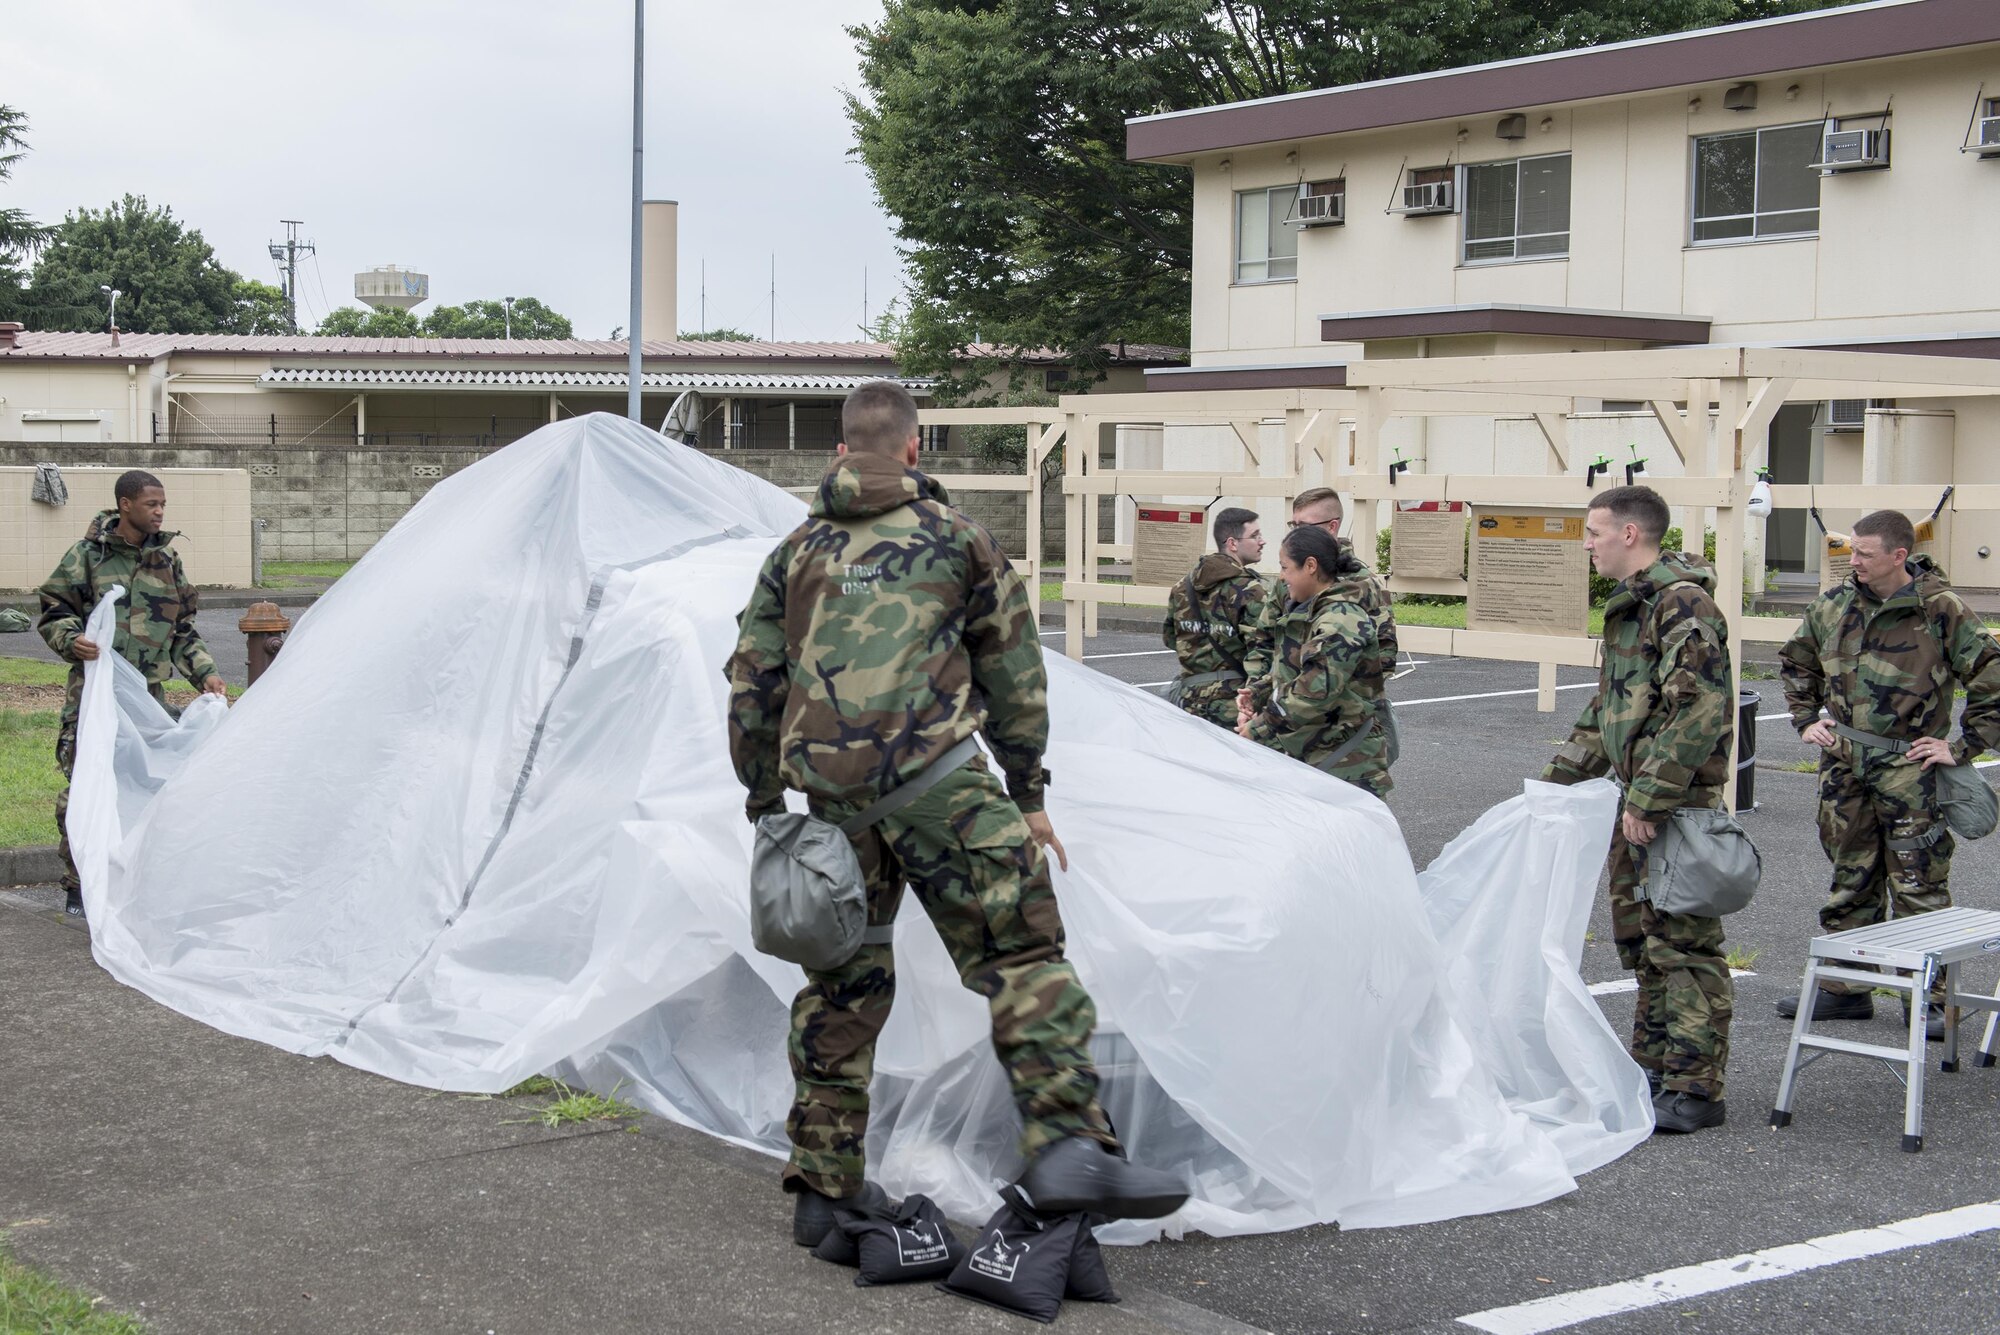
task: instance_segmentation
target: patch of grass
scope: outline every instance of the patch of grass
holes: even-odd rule
[[[25,1335],[142,1335],[143,1328],[134,1318],[103,1306],[104,1300],[66,1286],[14,1260],[5,1246],[4,1235],[0,1235],[0,1331]]]
[[[262,563],[262,579],[257,587],[277,589],[304,587],[310,583],[325,580],[337,580],[353,567],[355,560],[330,560],[299,562],[266,561]]]
[[[1726,954],[1725,963],[1731,970],[1748,970],[1764,952],[1761,948],[1737,946],[1730,949]]]
[[[54,711],[0,710],[0,848],[54,844],[57,840],[53,803],[66,781],[55,763],[54,746],[61,715]],[[0,1323],[0,1331],[12,1329]]]
[[[536,1123],[552,1129],[568,1125],[592,1122],[617,1121],[641,1116],[641,1109],[616,1097],[618,1087],[608,1096],[577,1090],[560,1081],[532,1076],[515,1089],[532,1093],[545,1092],[557,1095],[525,1119],[513,1119],[509,1124]],[[546,1087],[529,1090],[538,1081],[546,1081]]]
[[[62,686],[66,683],[69,669],[67,664],[16,657],[0,657],[0,685],[47,686]]]
[[[1466,607],[1463,602],[1445,603],[1428,602],[1424,603],[1408,602],[1398,598],[1393,607],[1398,625],[1423,626],[1456,629],[1466,629]],[[1592,607],[1589,612],[1588,633],[1593,636],[1601,636],[1603,632],[1604,613],[1602,607]]]
[[[559,1082],[544,1075],[534,1075],[503,1092],[499,1097],[506,1098],[541,1095],[554,1092],[565,1087]]]
[[[1817,773],[1821,765],[1817,758],[1808,758],[1780,766],[1781,769],[1792,772],[1805,773]]]
[[[1740,674],[1741,680],[1772,680],[1777,678],[1778,674],[1775,668],[1769,665],[1747,662],[1742,665]]]

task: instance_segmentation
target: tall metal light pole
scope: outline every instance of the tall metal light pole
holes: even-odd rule
[[[115,313],[117,300],[122,294],[121,290],[115,289],[108,285],[100,285],[100,292],[109,296],[109,313],[107,325],[107,329],[115,334],[117,330]]]
[[[643,133],[643,69],[645,0],[634,0],[633,102],[630,289],[630,308],[628,330],[628,417],[635,422],[641,422],[642,346]]]
[[[503,305],[503,338],[511,341],[511,307],[515,300],[511,295],[501,298]]]

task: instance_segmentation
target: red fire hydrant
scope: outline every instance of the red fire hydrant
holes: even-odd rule
[[[247,669],[246,686],[254,684],[271,663],[281,649],[292,623],[274,603],[266,601],[252,604],[239,621],[238,630],[247,636]]]

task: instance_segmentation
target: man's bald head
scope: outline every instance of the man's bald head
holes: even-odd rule
[[[844,401],[841,413],[842,443],[849,451],[901,456],[918,433],[918,410],[910,393],[900,384],[887,380],[876,380],[856,388]]]

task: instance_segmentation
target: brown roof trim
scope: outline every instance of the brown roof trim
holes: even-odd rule
[[[1934,339],[1895,339],[1886,341],[1843,344],[1818,344],[1806,345],[1816,350],[2000,359],[2000,334],[1980,336],[1946,336]]]
[[[1702,345],[1709,341],[1710,320],[1702,317],[1640,314],[1579,309],[1488,304],[1389,311],[1342,313],[1321,317],[1321,339],[1328,342],[1339,342],[1470,334],[1510,334]]]
[[[1312,388],[1344,388],[1348,382],[1346,364],[1303,364],[1288,366],[1225,367],[1191,367],[1147,371],[1145,383],[1148,391],[1166,391]]]
[[[2000,5],[1991,0],[1917,0],[1913,3],[1864,5],[1395,79],[1128,120],[1128,160],[1171,160],[1203,152],[1634,94],[2000,41]]]

